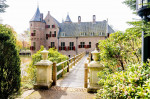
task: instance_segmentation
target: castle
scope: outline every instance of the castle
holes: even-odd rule
[[[30,49],[32,54],[39,50],[41,45],[43,45],[46,49],[53,48],[53,47],[57,49],[58,49],[59,52],[66,55],[70,57],[72,57],[72,56],[82,52],[90,52],[94,50],[98,45],[98,41],[106,39],[109,34],[114,32],[114,30],[109,26],[107,21],[106,20],[100,21],[96,21],[96,17],[97,16],[93,15],[93,20],[90,22],[81,22],[81,16],[78,16],[78,22],[72,22],[68,14],[64,22],[60,23],[53,17],[51,16],[49,10],[47,15],[44,20],[42,12],[41,14],[38,6],[36,12],[33,17],[30,21],[31,42],[31,46]]]

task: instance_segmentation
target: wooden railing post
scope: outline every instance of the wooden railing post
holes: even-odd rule
[[[90,63],[90,57],[87,57],[88,63]]]
[[[53,85],[56,85],[57,77],[57,71],[56,62],[53,62],[53,68],[52,75]]]
[[[72,67],[72,58],[71,60],[71,69]]]
[[[80,61],[78,59],[79,55],[77,55],[76,60],[76,62]]]
[[[84,68],[84,88],[87,88],[88,86],[88,65],[89,64],[85,63]]]
[[[62,73],[62,77],[64,74],[64,62],[62,65],[62,71],[63,69]]]
[[[69,65],[69,61],[67,61],[67,67],[68,65],[67,70],[68,73],[69,71],[69,67],[70,69]]]
[[[74,67],[75,65],[75,54],[74,56]]]

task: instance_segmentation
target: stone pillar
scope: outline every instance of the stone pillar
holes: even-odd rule
[[[97,73],[103,70],[104,66],[102,64],[101,65],[99,60],[98,62],[99,58],[99,52],[95,49],[92,53],[91,51],[94,61],[91,61],[88,66],[89,70],[89,74],[90,72],[89,77],[90,75],[89,80],[89,86],[87,91],[90,92],[97,92],[98,89],[100,89],[100,85],[98,85],[98,81],[101,80],[97,77]]]
[[[52,80],[52,65],[53,63],[51,61],[47,60],[48,56],[48,52],[45,48],[42,52],[41,50],[42,58],[43,59],[39,62],[36,63],[38,64],[35,64],[37,71],[36,76],[37,76],[36,80],[36,84],[34,84],[34,89],[47,89],[51,87],[53,81]]]

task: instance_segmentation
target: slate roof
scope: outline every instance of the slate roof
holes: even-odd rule
[[[103,21],[99,21],[93,24],[93,22],[81,22],[80,24],[78,23],[67,23],[63,22],[65,23],[60,23],[60,31],[58,36],[61,37],[63,37],[63,33],[65,33],[65,37],[74,37],[79,36],[77,37],[81,36],[81,33],[85,33],[85,36],[91,36],[91,33],[94,33],[93,37],[94,36],[99,36],[100,32],[102,32],[102,35],[105,36],[106,36],[106,29],[107,21],[105,20]],[[114,31],[108,24],[108,33],[114,33]]]
[[[40,11],[38,6],[36,12],[33,17],[30,21],[36,21],[34,22],[38,21],[36,22],[41,21],[40,15]]]
[[[72,22],[68,14],[65,21],[66,22]]]

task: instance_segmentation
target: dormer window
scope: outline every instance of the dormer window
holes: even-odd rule
[[[102,36],[102,32],[101,33],[100,31],[99,36]]]
[[[85,36],[87,34],[85,33],[81,33],[80,36]]]
[[[92,31],[91,36],[94,36],[94,32],[93,33]]]
[[[62,33],[62,37],[65,37],[65,33],[63,31]]]
[[[102,31],[102,35],[105,35],[104,31],[103,33]]]

